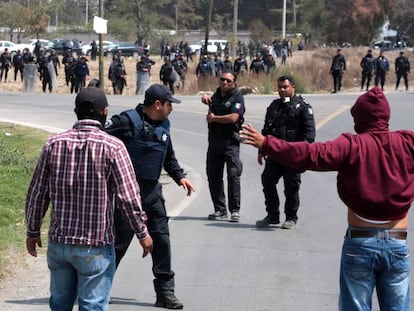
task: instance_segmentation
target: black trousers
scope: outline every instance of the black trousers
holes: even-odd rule
[[[238,212],[240,208],[241,189],[240,188],[240,178],[242,171],[242,164],[239,153],[240,149],[239,142],[233,138],[210,136],[209,139],[209,144],[207,152],[207,159],[206,168],[210,193],[213,203],[215,211],[219,211],[226,212],[226,199],[224,189],[223,175],[224,173],[224,167],[226,164],[228,192],[228,208],[230,212]]]
[[[407,72],[403,72],[399,71],[400,72],[397,72],[396,89],[398,89],[401,78],[405,79],[404,80],[404,82],[406,90],[408,90],[408,74]]]
[[[165,205],[165,200],[162,194],[162,187],[160,183],[156,182],[140,182],[141,198],[144,211],[148,214],[147,226],[149,233],[153,240],[153,251],[151,255],[153,263],[152,269],[154,277],[154,287],[157,294],[167,291],[174,291],[175,284],[174,281],[174,273],[171,268],[171,251],[168,220]],[[128,223],[124,219],[120,211],[116,208],[115,215],[115,224],[116,238],[115,242],[116,260],[116,268],[125,254],[132,239],[134,234]]]
[[[334,70],[332,73],[334,89],[334,92],[340,91],[342,86],[342,72],[339,70]]]
[[[377,72],[375,76],[375,86],[379,86],[380,85],[382,90],[384,90],[384,87],[386,75],[385,71],[377,71]]]
[[[362,72],[361,86],[361,90],[364,89],[365,81],[366,83],[366,91],[368,91],[372,77],[372,73],[366,73]]]
[[[279,210],[280,202],[277,190],[277,185],[281,177],[283,177],[284,183],[284,193],[286,198],[284,211],[286,216],[286,220],[291,220],[298,221],[297,213],[300,203],[299,196],[299,192],[301,181],[301,173],[297,171],[266,158],[265,167],[261,177],[265,200],[266,210],[269,216],[273,219],[279,220],[280,211]]]

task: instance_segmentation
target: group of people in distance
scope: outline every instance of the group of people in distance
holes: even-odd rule
[[[361,74],[361,91],[368,91],[371,84],[372,78],[374,78],[374,85],[379,87],[384,91],[387,73],[390,71],[390,63],[388,59],[385,55],[385,52],[381,50],[376,58],[373,55],[373,50],[369,49],[364,57],[360,60]],[[341,91],[343,75],[347,68],[346,60],[341,48],[337,48],[337,54],[333,57],[330,69],[330,73],[333,78],[333,87],[332,94]],[[410,72],[410,62],[403,50],[401,50],[398,57],[395,59],[394,66],[396,77],[395,90],[399,89],[401,78],[403,78],[406,92],[409,88],[408,75]]]
[[[225,220],[236,223],[240,222],[240,183],[243,167],[240,157],[240,145],[244,143],[258,149],[258,164],[265,162],[262,178],[266,216],[255,223],[257,227],[280,225],[279,199],[276,186],[283,176],[286,200],[284,209],[285,219],[280,228],[295,229],[298,223],[299,193],[301,175],[305,170],[338,171],[337,192],[348,209],[348,225],[343,244],[340,272],[339,311],[367,310],[371,308],[373,291],[376,287],[381,310],[410,310],[409,284],[410,268],[407,244],[408,211],[414,198],[414,131],[389,131],[390,106],[381,88],[374,87],[359,97],[351,109],[356,134],[344,133],[337,138],[326,142],[315,142],[315,124],[312,106],[301,96],[296,94],[295,81],[291,76],[281,75],[277,81],[279,97],[271,102],[267,109],[263,129],[259,131],[249,124],[244,124],[245,105],[244,98],[237,86],[237,76],[232,70],[223,70],[219,75],[217,88],[214,94],[201,96],[201,102],[207,106],[208,144],[206,159],[207,179],[214,210],[207,218],[212,221]],[[50,306],[52,310],[71,310],[76,299],[81,310],[106,310],[110,299],[110,293],[114,274],[134,235],[138,238],[143,249],[143,257],[151,253],[156,297],[155,306],[170,309],[183,309],[183,304],[175,295],[174,271],[171,266],[171,245],[169,235],[168,217],[159,179],[163,167],[176,184],[185,189],[189,197],[196,189],[185,175],[175,156],[171,140],[169,116],[175,104],[181,103],[166,85],[154,84],[147,89],[142,103],[107,120],[108,106],[106,97],[101,89],[91,86],[81,89],[75,100],[75,112],[78,120],[72,129],[50,137],[44,146],[28,190],[26,203],[27,247],[29,253],[36,257],[36,248],[42,245],[40,236],[42,220],[50,204],[52,209],[47,258],[51,276]],[[227,201],[223,182],[224,168],[227,173]],[[335,90],[341,90],[339,81]]]

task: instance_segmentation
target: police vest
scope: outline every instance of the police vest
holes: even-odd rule
[[[218,91],[213,95],[211,103],[209,107],[211,112],[218,116],[227,115],[232,113],[232,109],[235,104],[237,104],[238,98],[242,94],[235,88],[230,95],[223,98],[218,95]],[[244,121],[244,116],[243,118],[245,108],[243,106],[243,111],[241,111],[238,121],[234,123],[225,124],[213,122],[208,124],[209,130],[212,136],[224,137],[229,138],[234,137],[234,133],[238,133],[241,129],[241,125],[242,125]]]
[[[127,116],[134,127],[133,132],[133,139],[126,143],[126,146],[131,158],[134,167],[137,180],[147,180],[156,181],[159,179],[166,155],[168,147],[170,134],[169,130],[170,124],[168,119],[164,120],[159,126],[155,127],[144,121],[143,119],[134,108],[123,113]]]

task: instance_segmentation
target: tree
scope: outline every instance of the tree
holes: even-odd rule
[[[25,15],[26,22],[25,27],[28,32],[36,35],[36,38],[39,38],[39,34],[45,32],[49,23],[50,16],[48,14],[48,8],[42,5],[38,5],[31,8],[26,8],[26,12]]]
[[[10,41],[13,41],[13,36],[14,32],[17,32],[18,39],[16,40],[20,43],[21,32],[24,30],[24,26],[26,21],[26,16],[22,13],[25,8],[19,3],[13,3],[7,2],[0,4],[0,18],[2,21],[2,25],[8,28],[9,30]]]
[[[111,33],[120,34],[119,29],[112,27],[119,23],[112,23],[111,19],[121,18],[125,20],[128,27],[125,31],[129,30],[130,35],[135,35],[135,41],[141,44],[149,40],[151,33],[154,29],[160,29],[164,23],[162,23],[163,17],[157,13],[160,9],[171,3],[171,0],[109,0],[107,6],[108,10],[105,16],[109,21],[108,23],[108,27]]]
[[[333,0],[329,0],[326,7],[329,13],[330,18],[328,17],[327,21],[329,32],[327,32],[327,40],[330,42],[335,42],[340,43],[349,42],[355,44],[367,45],[378,32],[378,31],[385,21],[385,16],[384,7],[381,0],[355,0],[351,1]]]
[[[397,0],[391,4],[388,12],[388,16],[390,23],[391,28],[399,31],[400,35],[404,37],[410,44],[414,44],[414,2],[412,1]]]
[[[264,41],[268,42],[268,43],[272,42],[272,32],[270,28],[265,25],[262,21],[258,19],[251,22],[249,26],[249,30],[251,33],[250,37],[253,42],[257,45]]]

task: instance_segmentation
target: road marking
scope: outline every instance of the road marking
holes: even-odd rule
[[[316,130],[320,129],[321,128],[327,123],[339,115],[348,110],[349,110],[350,106],[344,106],[340,108],[329,114],[320,121],[316,123]]]

